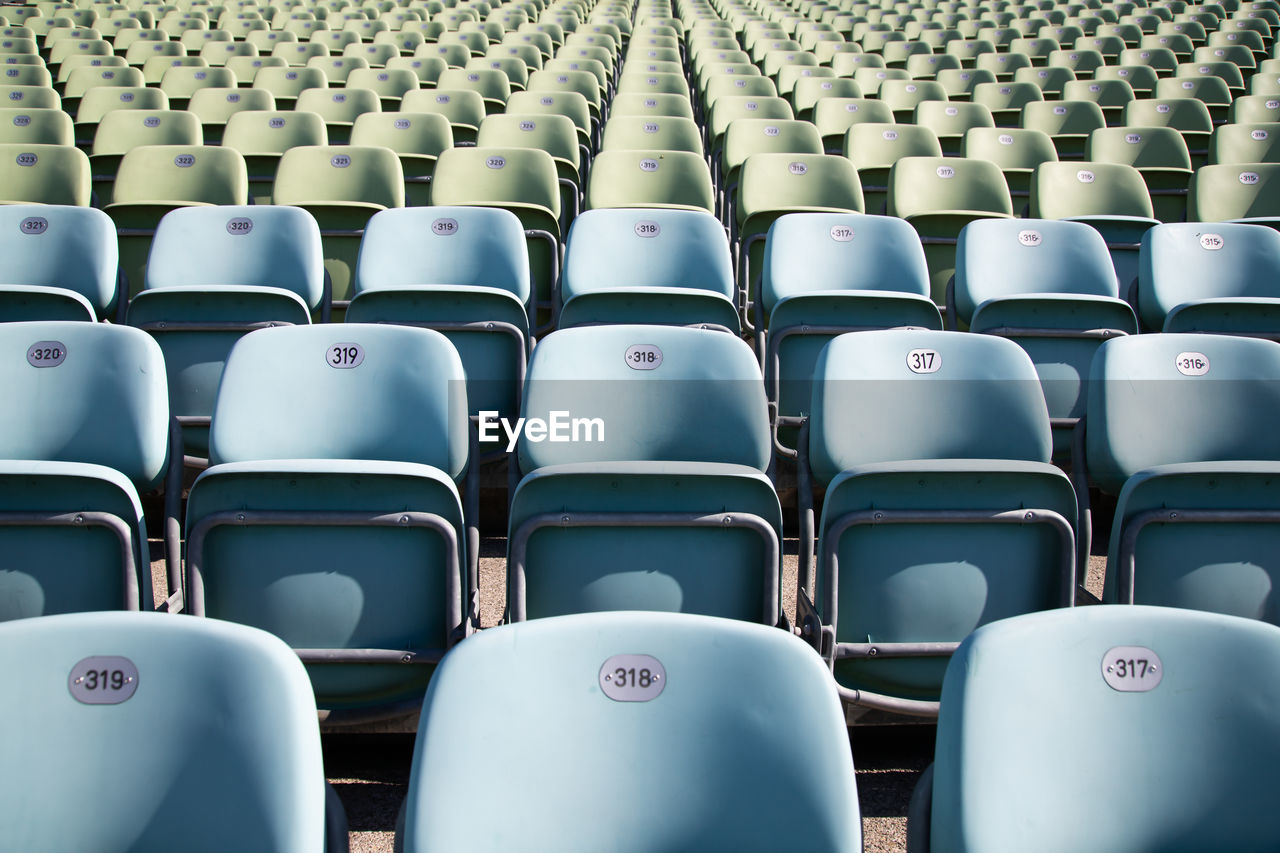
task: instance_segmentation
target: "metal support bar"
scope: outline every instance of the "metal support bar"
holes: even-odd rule
[[[1248,509],[1233,510],[1229,509],[1207,510],[1158,508],[1141,512],[1125,525],[1119,545],[1118,555],[1118,593],[1121,604],[1133,604],[1135,595],[1136,555],[1137,540],[1142,531],[1151,524],[1275,524],[1280,523],[1280,510]]]
[[[1076,495],[1077,507],[1077,572],[1079,577],[1084,577],[1087,573],[1089,555],[1091,551],[1092,527],[1085,440],[1087,421],[1083,418],[1051,418],[1051,429],[1071,429],[1070,461],[1071,467],[1070,480]]]
[[[169,454],[164,486],[164,550],[169,598],[165,605],[175,604],[174,594],[181,590],[181,537],[180,516],[185,460],[181,421],[176,417],[171,417],[169,435]],[[180,598],[176,603],[181,610]]]
[[[310,649],[298,648],[293,650],[304,664],[348,664],[352,663],[369,664],[435,665],[443,658],[444,650],[343,649]]]
[[[1062,329],[1002,326],[981,330],[981,333],[1006,338],[1069,339],[1107,340],[1115,337],[1129,335],[1125,330],[1108,328],[1088,329]]]
[[[798,420],[799,433],[797,441],[797,505],[799,534],[798,555],[798,595],[802,596],[805,591],[812,593],[815,583],[814,549],[816,540],[813,497],[813,482],[808,453],[810,427],[809,418],[792,418],[780,416],[775,421],[780,426],[789,426]]]
[[[534,334],[542,334],[558,326],[560,307],[560,280],[561,270],[560,243],[556,236],[544,229],[524,229],[526,240],[539,240],[549,244],[552,262],[551,279],[548,285],[550,292],[550,304],[540,302],[537,297],[536,289],[538,277],[532,267],[532,258],[530,272],[535,288],[534,302],[535,307],[549,307],[552,316],[548,326],[534,328]],[[536,321],[536,316],[531,318],[531,328]]]
[[[156,321],[139,325],[136,327],[151,334],[168,332],[249,332],[262,329],[296,325],[287,321],[238,322],[232,321],[218,322]]]
[[[186,570],[185,605],[194,616],[205,616],[205,607],[202,568],[205,542],[209,534],[218,527],[296,526],[301,527],[376,527],[425,529],[436,533],[443,539],[446,626],[459,626],[463,625],[462,596],[457,535],[453,526],[441,516],[433,513],[407,511],[382,514],[374,513],[327,511],[316,512],[253,510],[215,512],[199,520],[188,533],[188,552]],[[448,642],[452,643],[454,634],[452,630]]]
[[[554,512],[534,515],[523,521],[511,538],[507,580],[508,610],[512,621],[526,621],[526,565],[529,540],[536,531],[546,528],[617,528],[662,527],[744,529],[755,532],[764,543],[764,605],[762,623],[776,626],[781,620],[780,594],[781,550],[778,534],[767,520],[755,514],[734,512],[723,512],[711,514],[689,513],[584,513]]]
[[[902,715],[937,718],[940,708],[940,702],[936,701],[903,699],[869,691],[849,688],[836,684],[841,701],[845,704],[876,709]]]
[[[114,514],[96,511],[79,511],[66,513],[0,512],[0,527],[101,527],[114,534],[120,549],[123,586],[123,610],[140,610],[140,592],[137,577],[137,566],[134,553],[132,528],[125,520]]]

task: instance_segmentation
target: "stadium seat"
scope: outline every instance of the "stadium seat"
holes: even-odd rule
[[[857,169],[863,189],[865,210],[874,214],[885,212],[891,169],[896,162],[907,157],[942,157],[942,149],[935,133],[927,127],[868,122],[851,125],[845,134],[842,149],[844,156],[852,161]]]
[[[737,335],[739,323],[730,247],[722,224],[707,212],[681,209],[596,209],[583,214],[574,224],[567,241],[564,267],[558,295],[558,327],[605,323],[656,323],[676,325],[717,325]]]
[[[514,212],[486,207],[439,207],[389,210],[374,214],[364,232],[346,322],[390,323],[431,328],[444,334],[457,349],[467,380],[467,396],[473,417],[486,410],[515,422],[531,343],[529,332],[531,288],[528,256],[523,227]],[[487,441],[479,445],[483,461],[501,456],[502,447]]]
[[[1166,126],[1179,130],[1187,146],[1193,169],[1205,165],[1213,122],[1205,103],[1194,98],[1178,97],[1163,99],[1142,99],[1133,101],[1126,107],[1123,120],[1126,126]]]
[[[1093,130],[1107,126],[1106,120],[1099,105],[1091,101],[1056,101],[1029,102],[1023,109],[1021,128],[1038,130],[1047,134],[1052,138],[1060,160],[1079,160],[1084,158],[1084,149],[1089,135]]]
[[[370,112],[358,116],[351,130],[351,144],[357,146],[382,146],[392,149],[400,159],[405,181],[406,206],[421,206],[429,204],[431,179],[439,154],[453,146],[451,126],[445,116],[430,113]]]
[[[511,505],[508,545],[507,621],[520,621],[577,612],[612,610],[660,610],[730,617],[772,625],[781,623],[780,566],[781,508],[766,471],[770,460],[768,412],[759,367],[747,343],[721,331],[654,325],[605,325],[561,329],[542,339],[534,349],[520,411],[527,424],[514,442],[522,478]]]
[[[61,110],[47,109],[0,108],[0,143],[37,144],[44,144],[70,146],[75,144],[74,127],[71,117]]]
[[[1010,128],[973,127],[964,134],[960,156],[988,160],[999,166],[1008,185],[1016,214],[1021,214],[1028,202],[1031,178],[1036,167],[1042,162],[1057,162],[1058,156],[1052,139],[1042,131]]]
[[[1261,163],[1244,165],[1221,164],[1201,167],[1191,181],[1188,202],[1188,222],[1213,222],[1238,220],[1251,221],[1276,227],[1280,224],[1280,198],[1266,189],[1280,176],[1280,164]]]
[[[248,331],[269,326],[303,324],[326,317],[324,270],[320,233],[314,219],[305,210],[283,206],[220,206],[178,208],[165,215],[157,226],[149,256],[144,289],[132,298],[126,321],[154,336],[164,353],[171,410],[183,427],[184,445],[192,464],[199,467],[207,456],[209,419],[212,413],[222,367],[233,344]]]
[[[1280,287],[1280,232],[1256,225],[1223,222],[1208,227],[1199,223],[1171,223],[1155,227],[1144,235],[1140,260],[1137,306],[1144,326],[1150,331],[1231,333],[1280,339]]]
[[[1231,123],[1216,128],[1210,141],[1209,164],[1278,163],[1280,159],[1280,123]]]
[[[327,130],[321,116],[311,112],[291,110],[248,110],[231,115],[223,133],[222,146],[241,153],[246,163],[248,188],[254,204],[263,205],[272,203],[275,178],[280,159],[284,152],[295,147],[328,144]]]
[[[226,88],[238,86],[234,72],[226,68],[206,67],[192,66],[194,67],[174,67],[165,72],[160,84],[161,90],[165,92],[169,99],[171,108],[177,110],[185,110],[192,94],[202,88]]]
[[[263,89],[228,88],[200,89],[193,93],[187,107],[200,121],[204,140],[209,144],[221,144],[227,123],[235,113],[246,111],[274,111],[277,105],[271,93]]]
[[[454,145],[474,145],[479,127],[486,115],[483,97],[476,91],[464,89],[448,89],[434,88],[408,92],[402,99],[400,110],[406,112],[439,113],[449,120],[453,134]]]
[[[253,88],[264,89],[272,94],[278,110],[292,110],[302,92],[312,88],[328,88],[327,78],[320,68],[264,66],[252,77]]]
[[[924,716],[936,715],[945,659],[970,632],[990,620],[1074,603],[1076,583],[1075,535],[1076,499],[1066,475],[1050,464],[1052,444],[1046,403],[1030,358],[1015,343],[992,336],[922,330],[892,330],[848,333],[829,342],[817,360],[807,431],[800,443],[798,490],[801,527],[798,616],[804,634],[833,666],[842,699],[849,704]],[[826,488],[819,528],[816,586],[810,560],[814,541],[812,486]]]
[[[392,325],[323,324],[258,330],[243,337],[234,345],[222,375],[210,431],[210,466],[194,481],[187,504],[187,550],[183,606],[192,614],[248,624],[272,632],[290,644],[308,666],[318,706],[329,711],[328,726],[396,717],[419,705],[432,671],[446,648],[467,635],[473,622],[475,516],[465,510],[457,485],[467,478],[469,511],[475,483],[469,452],[465,378],[455,348],[438,332]]]
[[[991,111],[981,103],[973,103],[941,101],[923,101],[916,107],[913,124],[930,128],[937,137],[945,155],[956,156],[960,154],[965,133],[970,129],[976,127],[991,128],[995,126]]]
[[[89,206],[91,198],[91,175],[88,157],[78,149],[69,146],[23,143],[2,143],[0,147],[0,204],[26,204],[30,203]]]
[[[147,535],[140,495],[166,486],[164,533],[169,583],[176,581],[178,497],[170,463],[171,436],[162,356],[156,344],[137,330],[106,323],[52,321],[0,323],[0,346],[8,354],[0,381],[8,401],[0,417],[0,493],[3,497],[0,528],[10,568],[0,575],[0,620],[88,610],[152,609],[153,593]]]
[[[111,203],[103,208],[116,224],[120,250],[121,271],[131,297],[143,288],[148,251],[155,229],[164,214],[177,207],[197,205],[246,204],[248,200],[247,173],[243,157],[234,150],[214,146],[148,145],[134,147],[122,158],[117,172]]]
[[[355,121],[362,114],[381,111],[381,103],[377,93],[367,89],[357,89],[348,86],[340,89],[307,89],[300,93],[294,110],[313,112],[321,116],[326,125],[327,137],[331,146],[349,143],[352,127]]]
[[[974,103],[985,106],[991,113],[995,126],[1004,127],[1018,127],[1025,106],[1045,100],[1041,87],[1029,82],[981,83],[973,88],[971,98]]]
[[[982,217],[1011,218],[1013,214],[1011,197],[1002,173],[997,165],[989,161],[964,158],[907,157],[896,161],[890,170],[886,209],[887,214],[906,219],[920,234],[930,269],[931,295],[937,305],[944,305],[947,285],[954,271],[956,242],[960,231],[968,222]]]
[[[0,822],[6,836],[23,849],[144,849],[169,846],[175,837],[192,836],[191,849],[214,849],[227,846],[282,853],[324,849],[344,853],[348,848],[347,826],[341,803],[325,781],[315,703],[304,669],[284,645],[263,632],[218,622],[171,618],[153,614],[96,613],[53,616],[0,625],[0,660],[13,686],[4,714],[25,736],[6,739],[0,757],[7,768]],[[83,802],[71,815],[64,806],[72,800]]]
[[[106,215],[95,209],[57,205],[15,205],[0,206],[0,257],[4,258],[0,275],[0,319],[6,322],[30,320],[104,320],[118,318],[117,291],[118,255],[114,225]]]
[[[1146,185],[1136,168],[1123,164],[1086,161],[1041,164],[1033,175],[1028,215],[1038,219],[1068,219],[1087,223],[1102,233],[1112,257],[1121,296],[1127,299],[1137,279],[1138,251],[1142,234],[1157,223]]]
[[[662,151],[611,150],[601,152],[594,160],[586,191],[585,209],[617,207],[674,208],[715,211],[714,189],[710,170],[704,158],[690,152]]]
[[[1090,161],[1119,163],[1135,167],[1146,184],[1156,218],[1163,222],[1180,222],[1185,220],[1187,188],[1193,173],[1189,150],[1181,133],[1174,128],[1163,126],[1122,126],[1097,129],[1091,135],[1086,145],[1085,158]]]
[[[1084,849],[1135,850],[1194,850],[1221,846],[1267,848],[1279,842],[1269,806],[1274,795],[1275,689],[1271,678],[1241,680],[1223,670],[1218,661],[1227,655],[1251,672],[1275,672],[1280,636],[1274,627],[1221,616],[1150,607],[1099,607],[1026,615],[981,628],[957,651],[948,670],[938,725],[935,763],[922,775],[908,815],[909,850],[983,850],[995,853],[1031,849],[1055,853]],[[1062,803],[1085,789],[1112,806],[1087,821],[1062,821]],[[1064,738],[1060,733],[1084,720],[1107,720],[1106,739]]]
[[[621,853],[696,847],[714,851],[772,848],[819,849],[845,853],[862,850],[861,824],[846,730],[828,676],[810,651],[781,631],[716,619],[675,614],[626,613],[573,616],[500,627],[461,644],[441,665],[422,713],[397,848],[410,853],[464,846],[480,851],[556,849],[571,853],[609,848]],[[483,831],[476,831],[483,805],[474,796],[473,773],[500,761],[505,771],[482,783],[505,807],[494,814],[484,809]],[[528,711],[514,718],[501,712],[508,688],[528,698]],[[606,787],[597,780],[612,776],[619,760],[631,769]],[[588,747],[589,743],[610,743],[608,752]],[[665,815],[657,825],[645,815]]]
[[[201,125],[193,113],[174,110],[115,110],[105,115],[97,127],[90,155],[90,165],[93,178],[94,194],[99,206],[106,204],[113,196],[114,181],[121,159],[132,148],[143,145],[176,145],[199,146],[204,144]]]
[[[924,252],[917,233],[901,219],[852,213],[808,213],[787,213],[772,223],[765,245],[758,298],[753,303],[758,351],[762,351],[767,396],[774,409],[775,452],[784,456],[795,456],[797,420],[809,412],[812,371],[822,348],[835,335],[851,331],[900,327],[942,329],[942,318],[931,298]]]
[[[814,105],[811,120],[817,128],[822,139],[824,151],[830,154],[841,153],[844,139],[849,128],[858,123],[893,124],[893,115],[887,104],[875,99],[850,98],[823,98]]]
[[[1103,601],[1153,604],[1209,610],[1277,622],[1272,597],[1277,506],[1268,484],[1280,467],[1266,427],[1280,411],[1280,343],[1219,334],[1195,335],[1170,333],[1111,340],[1100,348],[1091,368],[1087,413],[1087,458],[1089,478],[1104,492],[1118,495],[1109,551]]]
[[[576,126],[571,118],[559,115],[528,115],[509,113],[487,116],[482,123],[476,139],[478,148],[530,148],[543,150],[551,156],[556,167],[561,201],[559,225],[561,234],[565,234],[580,209],[583,179],[588,163],[582,159]]]

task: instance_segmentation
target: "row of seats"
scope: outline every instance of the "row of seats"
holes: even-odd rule
[[[276,632],[309,663],[319,703],[356,719],[414,705],[443,652],[474,630],[477,604],[476,443],[468,438],[467,377],[454,347],[439,332],[393,325],[300,326],[254,331],[236,342],[223,372],[209,432],[209,465],[190,489],[185,512],[185,562],[178,558],[176,444],[169,444],[164,365],[158,344],[137,329],[90,323],[8,323],[0,328],[12,356],[5,385],[14,404],[5,456],[15,525],[4,534],[23,569],[6,575],[3,599],[9,619],[70,610],[143,607],[152,597],[139,495],[167,480],[170,609],[244,622]],[[1073,481],[1052,463],[1051,421],[1034,363],[1016,343],[993,335],[902,329],[838,335],[819,352],[800,440],[801,630],[831,659],[848,701],[912,713],[935,713],[944,657],[971,629],[998,617],[1073,604],[1087,546],[1087,483],[1119,496],[1104,598],[1207,609],[1274,621],[1270,603],[1274,449],[1264,426],[1279,410],[1280,344],[1234,336],[1170,334],[1117,337],[1098,346],[1087,385],[1087,454],[1073,459]],[[559,330],[533,351],[518,421],[483,426],[514,451],[507,562],[507,619],[514,621],[586,611],[633,609],[692,612],[781,625],[781,504],[774,486],[768,408],[760,370],[748,345],[724,332],[664,326],[606,325]],[[825,493],[815,549],[812,498]],[[1228,541],[1237,561],[1221,562]]]
[[[615,613],[565,617],[494,628],[448,654],[423,705],[396,848],[420,852],[462,844],[482,850],[651,850],[657,843],[729,851],[798,846],[849,853],[862,849],[861,812],[841,707],[817,658],[782,631],[686,614]],[[1275,678],[1235,678],[1219,665],[1224,656],[1262,676],[1280,667],[1280,629],[1248,620],[1159,607],[1068,609],[998,621],[974,632],[948,667],[934,763],[921,775],[906,823],[911,850],[1072,850],[1100,842],[1121,849],[1202,849],[1227,842],[1270,847],[1278,841],[1268,807],[1275,795]],[[51,616],[0,625],[0,657],[15,689],[5,709],[24,734],[0,745],[6,768],[0,823],[22,849],[136,849],[195,834],[194,850],[224,847],[269,851],[348,850],[345,813],[324,776],[314,704],[305,671],[283,643],[263,632],[229,623],[141,614],[104,613]],[[1125,815],[1062,823],[1062,799],[1086,788],[1125,808]],[[1107,720],[1112,742],[1063,739],[1060,731],[1082,718]],[[513,689],[524,699],[520,714],[510,713]],[[1180,843],[1171,847],[1167,828],[1176,821]],[[1216,796],[1201,805],[1207,777]],[[69,814],[64,804],[74,796],[85,801]],[[496,798],[476,800],[481,785]]]

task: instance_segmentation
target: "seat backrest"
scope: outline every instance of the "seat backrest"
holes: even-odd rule
[[[1263,123],[1235,123],[1223,125],[1215,129],[1210,150],[1210,161],[1214,163],[1240,164],[1274,162],[1280,161],[1280,122]]]
[[[1001,459],[1048,462],[1051,451],[1050,423],[1044,396],[1031,358],[1013,341],[992,336],[921,330],[860,331],[836,337],[824,348],[815,367],[809,438],[810,461],[816,480],[826,484],[843,470],[870,463],[936,459]]]
[[[1041,163],[1057,161],[1058,156],[1051,138],[1042,131],[1016,128],[974,127],[965,132],[962,148],[963,156],[988,160],[995,163],[1003,169],[1033,169]]]
[[[1189,151],[1181,133],[1172,127],[1152,126],[1126,126],[1101,128],[1092,132],[1086,147],[1086,159],[1096,161],[1127,164],[1138,168],[1192,169]]]
[[[1117,338],[1103,343],[1094,358],[1089,375],[1086,436],[1089,477],[1105,491],[1115,494],[1133,473],[1158,465],[1188,462],[1235,460],[1276,460],[1280,453],[1269,427],[1280,414],[1280,345],[1266,340],[1219,335],[1159,334]]]
[[[903,220],[893,217],[837,213],[789,213],[778,218],[771,227],[766,241],[760,293],[767,312],[787,296],[830,290],[889,291],[928,296],[930,291],[925,256],[917,233]]]
[[[1054,220],[1028,220],[979,219],[968,224],[961,232],[957,246],[954,291],[958,318],[967,324],[976,308],[989,299],[1034,294],[1074,294],[1117,298],[1117,281],[1105,240],[1097,230],[1083,223]]]
[[[434,466],[457,480],[465,469],[468,452],[468,413],[464,374],[456,350],[442,334],[431,330],[392,325],[347,324],[283,327],[259,330],[239,339],[228,357],[217,396],[209,438],[211,464],[292,458],[402,461]]]
[[[73,145],[75,141],[74,126],[71,117],[61,110],[41,109],[0,108],[0,143],[24,143],[66,145]]]
[[[364,113],[381,111],[381,105],[377,93],[367,89],[345,87],[337,90],[312,88],[299,93],[296,109],[317,112],[328,122],[353,122],[357,116]]]
[[[623,853],[668,849],[743,850],[761,846],[851,853],[861,849],[860,820],[846,730],[829,672],[801,642],[778,629],[710,617],[665,613],[613,612],[538,619],[487,631],[455,647],[433,677],[419,727],[400,846],[408,853],[464,846],[480,851],[556,849],[571,853],[608,849]],[[475,833],[480,807],[471,781],[459,778],[459,769],[491,766],[500,760],[505,772],[483,783],[505,806],[496,815],[485,812],[486,832]],[[501,712],[503,690],[513,689],[528,700],[529,710],[514,720]],[[705,779],[696,797],[680,779]],[[589,744],[610,743],[607,754]],[[614,774],[620,760],[629,770]],[[657,827],[649,817],[664,815]]]
[[[600,419],[602,441],[533,441],[523,432],[518,452],[522,472],[567,462],[667,461],[722,462],[749,466],[763,471],[769,463],[770,445],[767,409],[759,365],[748,344],[724,332],[672,326],[614,325],[562,329],[543,338],[535,348],[529,368],[521,415],[549,421],[558,413],[570,419]]]
[[[121,156],[134,147],[142,145],[203,145],[203,135],[200,123],[194,114],[186,111],[116,110],[104,116],[94,136],[93,155],[112,154]]]
[[[291,148],[282,154],[274,185],[274,201],[278,204],[312,204],[360,202],[390,208],[404,206],[404,180],[401,162],[392,150],[378,146],[302,146]]]
[[[942,150],[937,136],[930,128],[917,125],[867,122],[851,125],[846,133],[844,145],[844,155],[851,160],[858,169],[889,167],[904,157],[942,157]]]
[[[196,115],[201,122],[207,124],[225,124],[236,112],[256,110],[267,111],[275,110],[275,101],[271,92],[261,89],[220,88],[212,87],[195,91],[188,104],[188,110]]]
[[[710,170],[706,162],[700,155],[690,152],[634,150],[602,151],[594,160],[586,192],[586,207],[590,209],[616,207],[679,207],[711,211],[715,202]]]
[[[1091,101],[1040,101],[1027,103],[1023,108],[1022,121],[1022,128],[1040,130],[1052,136],[1067,134],[1087,134],[1098,128],[1106,126],[1106,120],[1098,104]]]
[[[722,225],[710,213],[690,210],[598,209],[585,212],[576,218],[568,235],[561,286],[564,301],[580,293],[607,288],[645,287],[676,287],[709,290],[733,299],[735,290],[730,247]]]
[[[134,147],[121,160],[113,190],[113,203],[177,202],[194,202],[212,204],[246,204],[248,199],[247,170],[243,156],[237,151],[217,146],[156,145]]]
[[[362,241],[355,277],[354,292],[422,285],[481,287],[498,288],[512,293],[523,303],[529,300],[531,286],[527,245],[520,221],[511,211],[484,207],[434,207],[397,208],[378,212],[368,221]]]
[[[358,116],[352,127],[350,144],[360,146],[380,145],[389,148],[399,154],[411,154],[429,156],[436,156],[453,145],[451,128],[447,119],[439,114],[397,112],[393,113],[369,112]]]
[[[0,256],[4,259],[0,269],[0,284],[64,288],[76,291],[87,298],[101,319],[116,299],[118,252],[114,223],[103,213],[93,208],[57,205],[0,205]]]
[[[326,145],[328,140],[326,128],[322,117],[313,112],[289,110],[247,110],[232,115],[227,122],[221,145],[247,155],[280,154],[289,149],[298,146]]]
[[[0,348],[5,354],[0,371],[0,386],[5,389],[7,404],[0,409],[0,459],[93,463],[115,469],[131,480],[141,494],[157,487],[167,469],[169,421],[167,384],[163,357],[157,343],[143,332],[126,326],[72,322],[0,323]]]
[[[889,214],[905,217],[953,211],[986,212],[1011,216],[1013,212],[1011,198],[1004,176],[997,165],[989,161],[968,158],[909,157],[897,160],[890,172],[887,210]]]
[[[4,716],[25,733],[0,745],[0,760],[11,770],[1,782],[0,823],[11,842],[25,849],[140,849],[169,846],[176,837],[199,838],[192,846],[227,846],[274,853],[298,853],[325,847],[325,786],[314,696],[302,665],[285,643],[261,630],[218,621],[151,614],[102,612],[51,616],[0,623],[0,659],[14,690],[6,692]],[[69,800],[83,801],[71,815],[65,808]]]
[[[9,203],[33,203],[89,206],[91,194],[91,181],[88,157],[78,149],[69,146],[21,143],[0,143],[0,199]]]
[[[1273,186],[1280,181],[1280,164],[1261,163],[1244,165],[1231,165],[1227,164],[1203,166],[1194,174],[1189,188],[1188,207],[1188,221],[1212,222],[1255,217],[1274,217],[1280,215],[1280,199]]]
[[[294,206],[242,206],[184,207],[168,212],[161,220],[152,241],[146,273],[146,289],[188,286],[240,286],[280,288],[295,292],[313,311],[321,304],[325,276],[319,228],[310,213]]]
[[[1153,214],[1151,198],[1141,175],[1135,167],[1124,164],[1090,161],[1077,162],[1046,162],[1037,167],[1031,183],[1030,214],[1033,218],[1054,219],[1091,216],[1126,216],[1151,218]]]
[[[1007,619],[978,629],[950,659],[943,688],[932,787],[932,850],[1010,851],[1032,849],[1055,853],[1085,849],[1191,851],[1221,847],[1264,849],[1280,844],[1271,806],[1277,793],[1273,768],[1280,758],[1278,722],[1270,710],[1280,698],[1273,673],[1280,672],[1280,629],[1257,621],[1165,607],[1113,606],[1056,610]],[[1064,808],[1085,789],[1111,806],[1088,822],[1063,820]],[[1063,737],[1060,732],[1082,719],[1106,720],[1110,736],[1104,742]],[[1259,678],[1240,679],[1219,665],[1225,655]]]

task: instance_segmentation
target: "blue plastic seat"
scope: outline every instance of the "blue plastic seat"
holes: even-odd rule
[[[234,345],[223,373],[210,430],[210,467],[194,481],[187,504],[187,554],[183,604],[187,611],[271,630],[300,652],[331,725],[397,716],[419,704],[431,671],[445,649],[465,635],[473,622],[475,585],[474,470],[469,452],[465,378],[455,348],[438,332],[392,325],[325,324],[260,330],[244,336]],[[467,478],[466,511],[457,484]]]
[[[140,496],[166,484],[165,535],[170,584],[177,580],[177,488],[170,478],[170,430],[163,359],[157,345],[144,334],[128,327],[82,322],[17,322],[0,324],[0,348],[5,354],[0,380],[7,404],[0,408],[0,549],[6,556],[0,575],[0,620],[77,611],[152,608],[153,596],[148,539]]]
[[[673,209],[616,208],[590,210],[577,217],[569,233],[560,288],[559,327],[601,323],[712,324],[738,334],[739,324],[729,244],[722,224],[708,212]]]
[[[25,320],[94,320],[115,317],[117,305],[118,255],[114,225],[102,211],[81,207],[54,205],[0,205],[0,318],[6,321]]]
[[[1280,232],[1257,225],[1224,222],[1210,225],[1195,223],[1171,223],[1155,227],[1144,235],[1140,259],[1137,304],[1144,326],[1153,331],[1231,333],[1280,339]]]
[[[1129,304],[1119,298],[1115,274],[1104,238],[1093,228],[1080,222],[1023,219],[974,221],[961,232],[957,250],[957,266],[948,311],[953,327],[1011,338],[1030,354],[1044,389],[1055,434],[1055,457],[1066,459],[1074,425],[1084,414],[1085,388],[1093,355],[1101,341],[1119,334],[1137,334],[1137,321]]]
[[[935,763],[922,777],[908,813],[908,849],[918,851],[982,851],[986,853],[1157,850],[1179,853],[1212,849],[1266,850],[1280,846],[1280,828],[1274,819],[1280,738],[1274,707],[1280,699],[1280,629],[1231,617],[1152,607],[1091,607],[1016,617],[979,629],[960,647],[948,668],[938,725]],[[1087,817],[1068,813],[1084,792],[1107,806]],[[1107,736],[1095,738],[1071,736],[1083,721],[1105,724]]]
[[[391,323],[429,328],[442,332],[458,350],[467,379],[467,396],[472,416],[488,411],[513,420],[517,415],[531,342],[530,327],[532,288],[525,233],[517,215],[499,208],[438,206],[387,210],[374,214],[365,230],[355,272],[354,293],[346,314],[346,322]],[[480,445],[486,460],[502,453],[501,445],[485,442]]]
[[[992,336],[922,330],[852,332],[833,339],[818,357],[806,434],[802,433],[798,483],[801,529],[798,615],[805,633],[832,664],[842,698],[850,704],[925,716],[936,714],[945,657],[980,624],[1020,613],[1073,605],[1076,587],[1075,534],[1076,498],[1066,475],[1050,463],[1052,441],[1046,403],[1031,358],[1013,342]],[[817,577],[811,570],[814,486],[826,488],[817,538],[819,549]]]
[[[775,451],[784,456],[795,456],[796,422],[790,420],[808,415],[812,377],[819,353],[832,337],[845,332],[899,327],[942,328],[942,318],[931,298],[924,252],[914,228],[896,217],[834,213],[792,213],[779,217],[770,228],[764,251],[759,298],[753,304],[757,331],[757,351],[762,353],[767,396],[774,409]]]
[[[522,477],[511,504],[508,546],[508,618],[513,621],[585,611],[650,610],[690,612],[776,624],[782,619],[779,589],[781,508],[766,471],[770,463],[768,414],[759,367],[747,343],[721,331],[657,325],[607,325],[561,329],[538,342],[531,359],[521,414],[526,420],[515,445]]]
[[[315,703],[305,671],[283,643],[263,632],[222,622],[133,613],[94,613],[51,616],[0,624],[0,662],[9,684],[2,701],[5,719],[23,734],[0,742],[0,763],[7,769],[0,783],[0,829],[9,844],[27,851],[92,850],[109,853],[180,848],[195,853],[231,849],[268,853],[346,852],[346,821],[339,801],[325,781]]]
[[[1275,556],[1280,546],[1280,507],[1271,484],[1280,472],[1280,453],[1271,428],[1280,412],[1280,345],[1270,341],[1222,335],[1158,334],[1112,340],[1100,347],[1091,368],[1086,424],[1088,476],[1103,492],[1118,495],[1108,555],[1104,600],[1196,608],[1280,622],[1273,590],[1280,568]]]
[[[828,677],[813,652],[785,632],[761,626],[684,614],[608,613],[546,619],[490,629],[453,649],[442,664],[423,705],[398,848],[408,852],[464,848],[481,853],[540,851],[637,853],[697,849],[714,853],[792,849],[853,853],[862,849],[860,814],[846,727]],[[522,713],[511,714],[511,696],[520,696]],[[474,796],[479,784],[488,796]]]
[[[320,229],[308,211],[295,207],[224,205],[180,208],[167,213],[158,223],[148,258],[145,287],[129,302],[127,322],[151,334],[161,345],[168,373],[170,407],[182,424],[186,452],[198,458],[207,456],[208,427],[223,365],[232,345],[244,334],[258,328],[309,323],[313,314],[322,319],[327,309]]]

